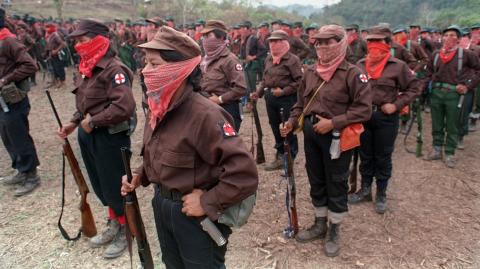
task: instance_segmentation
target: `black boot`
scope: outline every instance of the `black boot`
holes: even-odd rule
[[[327,218],[325,217],[316,217],[315,219],[315,223],[309,228],[305,230],[299,232],[295,237],[298,242],[303,243],[309,242],[318,239],[323,239],[325,236],[327,232]]]
[[[25,174],[26,178],[24,182],[15,189],[15,191],[14,196],[18,197],[22,196],[31,192],[35,189],[40,185],[40,178],[37,173],[37,169],[35,169]]]
[[[340,251],[339,242],[339,232],[340,224],[334,224],[330,222],[329,223],[328,231],[327,233],[325,245],[325,252],[326,256],[331,257],[339,256],[338,255]]]
[[[382,189],[384,190],[377,189],[376,199],[375,200],[376,212],[379,214],[384,214],[387,208],[387,204],[386,189]]]
[[[369,185],[362,183],[362,186],[360,190],[355,193],[348,196],[348,203],[353,204],[354,204],[367,201],[372,201],[371,186],[372,185]]]

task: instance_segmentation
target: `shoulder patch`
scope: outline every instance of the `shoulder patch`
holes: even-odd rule
[[[360,74],[359,77],[360,81],[364,83],[367,83],[368,82],[368,78],[367,75],[363,74]]]
[[[114,87],[122,85],[127,83],[128,81],[128,76],[126,74],[122,73],[116,73],[113,78],[112,82],[112,86]]]
[[[236,63],[235,69],[238,71],[243,71],[243,69],[242,65],[238,63],[237,65]]]
[[[237,133],[231,124],[227,122],[222,122],[218,125],[220,126],[222,131],[225,138],[232,137],[236,137],[237,135]]]

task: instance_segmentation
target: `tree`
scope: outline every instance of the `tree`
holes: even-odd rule
[[[54,0],[55,7],[57,12],[57,15],[59,19],[63,20],[63,15],[62,13],[64,4],[66,0]]]

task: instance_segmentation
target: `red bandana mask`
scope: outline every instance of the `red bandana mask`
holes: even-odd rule
[[[443,39],[443,46],[439,53],[439,56],[443,63],[447,63],[451,61],[454,57],[457,51],[458,45],[458,38],[451,37],[447,37]]]
[[[393,36],[393,40],[398,43],[402,45],[402,46],[406,46],[406,45],[408,41],[408,37],[406,33],[405,32],[401,32],[401,33],[396,34]]]
[[[9,37],[14,38],[16,38],[16,36],[10,32],[8,28],[5,27],[0,30],[0,40],[3,40]]]
[[[149,70],[143,70],[142,73],[144,77],[144,82],[147,87],[148,105],[151,112],[149,125],[152,129],[156,128],[157,120],[162,120],[165,115],[173,97],[185,79],[190,75],[201,60],[201,56],[200,55],[194,58],[179,62],[168,63]]]
[[[290,50],[290,46],[288,40],[281,40],[279,41],[269,42],[270,51],[273,59],[273,64],[277,66],[280,62],[282,57]]]
[[[390,45],[380,42],[369,42],[367,45],[368,49],[368,53],[366,57],[366,61],[365,63],[367,72],[370,78],[374,79],[378,79],[381,75],[388,60],[391,56],[390,49]]]
[[[330,81],[338,67],[344,60],[347,52],[348,44],[346,34],[342,27],[335,25],[327,25],[320,28],[319,33],[328,32],[335,32],[337,36],[343,36],[343,38],[337,43],[326,46],[316,46],[316,53],[318,58],[317,63],[316,70],[318,75],[326,82]]]
[[[356,41],[357,40],[359,36],[358,33],[359,32],[353,32],[355,33],[351,33],[347,34],[347,41],[350,46],[354,41]]]
[[[101,35],[97,35],[96,37],[87,42],[75,45],[75,49],[79,55],[81,59],[79,66],[79,72],[83,75],[88,78],[92,77],[93,73],[92,74],[93,69],[97,64],[101,58],[105,55],[109,48],[110,43],[108,38]]]

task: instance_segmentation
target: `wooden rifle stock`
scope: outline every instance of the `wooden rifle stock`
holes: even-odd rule
[[[258,111],[256,106],[257,102],[251,99],[253,118],[254,118],[255,126],[257,133],[257,140],[256,149],[257,147],[256,154],[256,163],[259,164],[265,163],[265,158],[262,140],[263,138],[263,134],[259,117]]]
[[[283,148],[284,150],[284,170],[287,181],[286,203],[289,220],[289,225],[284,231],[284,235],[288,238],[292,238],[298,233],[299,229],[298,218],[296,206],[296,190],[294,174],[293,169],[293,159],[291,153],[290,146],[288,142],[288,136],[284,138]],[[282,107],[280,112],[282,120],[283,120],[282,125],[284,125],[284,112]]]
[[[125,200],[125,213],[127,225],[126,227],[129,247],[128,245],[131,262],[132,260],[132,254],[131,237],[134,237],[136,239],[139,257],[141,264],[144,269],[154,269],[154,265],[152,256],[141,215],[136,194],[136,192],[132,191],[126,195]],[[130,166],[130,161],[131,153],[128,148],[121,148],[123,162],[128,181],[130,184],[133,177]]]
[[[68,139],[65,137],[63,147],[63,157],[62,180],[62,207],[60,216],[58,222],[58,226],[64,238],[70,241],[74,241],[79,239],[82,233],[88,237],[92,237],[97,234],[97,230],[91,209],[87,201],[87,194],[90,192],[74,154]],[[65,175],[65,156],[68,161],[71,171],[80,193],[81,199],[79,208],[81,212],[81,227],[76,237],[72,238],[67,234],[61,223],[61,219],[63,215],[64,203]],[[46,90],[46,93],[51,106],[60,129],[63,126],[59,117],[52,98],[48,90]]]

